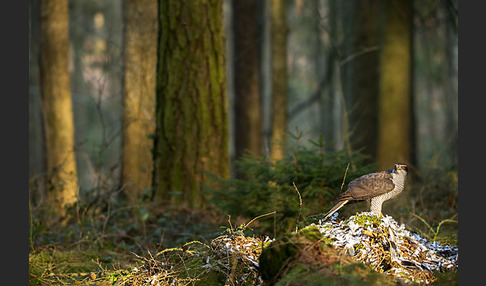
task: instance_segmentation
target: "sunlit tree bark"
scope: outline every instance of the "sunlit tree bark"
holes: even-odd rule
[[[41,61],[40,68],[41,89],[45,136],[46,161],[48,176],[48,198],[51,208],[57,215],[61,216],[65,214],[65,207],[77,201],[78,188],[76,164],[74,146],[74,130],[70,78],[68,67],[69,44],[68,33],[68,23],[69,13],[67,0],[42,0],[41,5]]]
[[[225,45],[224,41],[222,1],[198,0],[200,1],[160,1],[160,28],[157,82],[157,120],[156,167],[157,199],[168,199],[176,203],[184,203],[198,208],[203,202],[202,190],[204,185],[210,182],[207,176],[211,172],[223,177],[229,177],[229,166],[225,56]]]
[[[272,130],[271,155],[272,159],[277,160],[283,157],[283,153],[286,147],[287,115],[287,39],[286,10],[285,0],[271,0],[271,30],[272,72]]]
[[[122,186],[129,199],[133,201],[141,197],[142,193],[151,187],[153,182],[153,153],[155,128],[156,86],[158,10],[158,0],[126,0],[124,9],[125,13],[124,79],[123,102],[123,136],[122,165]]]

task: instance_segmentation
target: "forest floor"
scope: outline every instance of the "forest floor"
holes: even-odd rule
[[[29,255],[29,285],[264,285],[259,268],[261,252],[275,240],[267,235],[256,235],[250,224],[258,229],[258,221],[240,218],[233,219],[229,216],[210,210],[166,209],[154,205],[148,209],[142,208],[135,211],[139,216],[122,215],[111,212],[112,216],[99,214],[97,220],[84,218],[73,219],[64,227],[52,227],[48,230],[39,225],[31,226],[31,249]],[[328,247],[318,255],[324,253],[326,258],[320,258],[326,266],[318,269],[314,273],[324,273],[329,282],[341,284],[353,285],[353,281],[364,281],[370,285],[395,285],[400,283],[363,264],[333,247]],[[434,274],[434,284],[445,282],[449,285],[457,284],[457,270]],[[450,239],[452,233],[457,232],[457,224],[451,224],[456,227],[443,228],[440,237],[443,243],[451,245],[458,242]],[[433,228],[428,225],[428,237],[438,238],[439,227]],[[306,266],[294,273],[309,275],[314,267]],[[300,285],[291,282],[288,277],[282,280],[283,285]],[[423,234],[427,234],[425,225]]]

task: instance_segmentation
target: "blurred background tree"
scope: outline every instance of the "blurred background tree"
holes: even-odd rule
[[[385,169],[397,162],[402,162],[411,165],[415,163],[412,154],[415,145],[414,140],[412,122],[411,79],[411,65],[412,47],[411,38],[412,4],[410,0],[395,0],[391,1],[383,1],[384,16],[382,40],[380,45],[379,78],[378,130],[377,157],[379,169]]]
[[[263,150],[262,129],[262,114],[260,90],[259,44],[258,31],[259,28],[258,17],[257,1],[232,0],[232,37],[234,50],[233,57],[230,61],[234,63],[234,130],[235,158],[241,158],[247,152],[260,156]],[[236,169],[235,174],[238,178],[241,173]]]
[[[77,201],[78,189],[77,173],[74,146],[74,129],[69,69],[68,63],[69,59],[69,10],[67,0],[47,0],[40,3],[40,22],[41,26],[40,33],[40,81],[45,141],[44,146],[47,177],[46,183],[47,197],[47,204],[53,211],[53,215],[58,218],[65,216],[65,208]]]
[[[288,104],[287,95],[287,34],[288,32],[286,16],[287,14],[286,9],[285,0],[273,0],[271,8],[271,52],[272,56],[271,83],[271,99],[272,105],[271,116],[272,128],[271,132],[272,136],[271,141],[271,156],[273,160],[281,159],[286,149],[287,121],[287,108]]]
[[[132,202],[141,198],[144,191],[147,192],[152,189],[154,168],[153,153],[156,128],[155,114],[156,106],[156,79],[157,57],[158,23],[158,2],[154,0],[139,1],[126,0],[124,4],[125,25],[124,44],[123,111],[123,119],[122,176],[121,186]]]
[[[377,158],[378,127],[379,79],[379,58],[380,54],[379,44],[381,23],[380,2],[376,0],[364,1],[356,0],[347,5],[340,4],[340,7],[334,9],[341,9],[348,21],[342,21],[342,29],[345,35],[342,49],[336,52],[339,57],[339,61],[343,83],[343,91],[347,109],[349,113],[351,147],[356,150],[360,150],[368,156],[367,162],[375,162]]]

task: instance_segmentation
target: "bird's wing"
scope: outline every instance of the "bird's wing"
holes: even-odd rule
[[[396,187],[392,180],[392,173],[385,171],[382,172],[374,173],[362,176],[354,180],[348,184],[348,188],[346,192],[349,194],[345,197],[352,197],[353,200],[365,200],[391,191]]]

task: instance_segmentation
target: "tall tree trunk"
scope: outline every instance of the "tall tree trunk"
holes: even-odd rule
[[[259,85],[259,65],[257,33],[257,8],[255,0],[234,0],[232,4],[233,9],[234,47],[234,63],[235,67],[234,72],[235,77],[234,81],[235,89],[235,148],[236,158],[240,158],[244,153],[248,151],[256,155],[262,155],[262,131],[261,108]],[[237,169],[236,174],[240,176]]]
[[[48,199],[55,213],[60,216],[65,215],[65,207],[77,201],[78,188],[76,164],[74,146],[74,130],[70,78],[68,67],[69,42],[68,35],[68,20],[69,16],[67,0],[42,0],[41,5],[41,83],[41,88],[45,134],[46,163],[49,180],[48,189]]]
[[[347,42],[347,51],[342,60],[343,68],[346,75],[346,102],[349,113],[351,146],[353,150],[359,150],[368,156],[368,162],[373,162],[376,160],[378,112],[378,64],[379,60],[378,45],[378,30],[379,8],[379,1],[375,0],[355,0],[349,9],[351,9],[349,17],[350,21],[345,23],[349,26],[350,38]]]
[[[177,203],[186,203],[193,207],[200,207],[203,200],[201,192],[203,185],[209,183],[207,173],[213,173],[228,178],[229,169],[226,82],[225,63],[225,49],[223,25],[222,1],[165,1],[160,2],[160,28],[157,82],[157,120],[156,167],[157,198],[162,199],[169,199]]]
[[[45,154],[43,144],[44,139],[40,87],[39,63],[40,53],[40,2],[35,0],[30,0],[29,3],[29,184],[30,198],[35,205],[40,205],[45,199],[46,193],[44,177],[42,174],[46,174],[45,165]]]
[[[336,24],[335,5],[331,0],[328,4],[321,1],[317,0],[313,2],[314,16],[316,20],[314,27],[317,40],[315,50],[315,70],[317,77],[318,86],[317,90],[319,106],[319,133],[326,144],[325,151],[333,151],[331,143],[333,141],[334,123],[332,119],[333,109],[332,86],[332,82],[335,52],[332,48],[332,40],[331,35],[334,36],[333,30]],[[325,19],[321,19],[321,11],[326,8],[329,14],[326,24],[323,24]],[[326,30],[321,27],[326,26]],[[331,31],[330,36],[327,31]]]
[[[378,163],[380,169],[387,169],[392,167],[395,162],[411,163],[412,129],[411,78],[411,27],[412,13],[410,0],[387,0],[382,2],[384,6],[384,12],[385,18],[383,39],[380,62],[379,132],[378,149]]]
[[[152,186],[153,180],[153,151],[154,144],[153,137],[155,133],[156,83],[157,54],[158,6],[157,0],[126,0],[124,9],[125,13],[125,53],[123,101],[123,138],[122,161],[122,185],[129,199],[134,201],[141,197],[144,191]]]
[[[286,147],[287,115],[287,38],[286,9],[285,0],[272,0],[271,15],[271,25],[272,69],[272,129],[271,152],[271,159],[276,160],[282,158]]]
[[[447,115],[446,129],[448,132],[446,140],[449,140],[450,144],[448,147],[449,150],[450,164],[457,166],[458,162],[458,57],[457,50],[458,52],[457,17],[456,11],[457,4],[457,0],[455,1],[450,1],[448,9],[449,14],[447,24],[445,28],[445,54],[447,65],[445,77],[446,84],[445,85],[446,91],[445,93],[447,101],[446,107]]]

